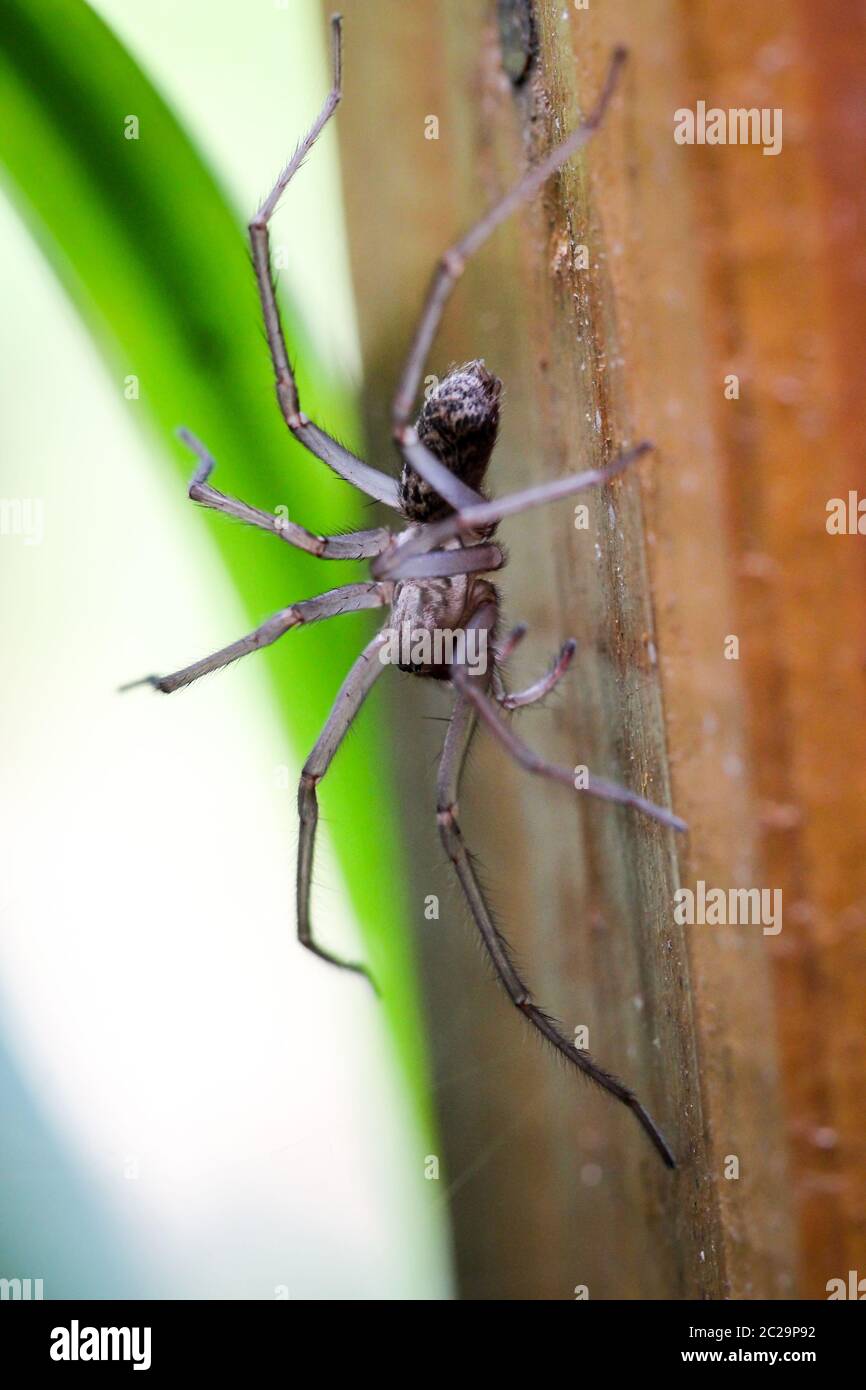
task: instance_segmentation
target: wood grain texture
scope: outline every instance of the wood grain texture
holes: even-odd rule
[[[573,673],[548,708],[519,715],[521,733],[547,755],[627,782],[690,820],[687,840],[527,777],[478,735],[461,799],[466,832],[531,985],[567,1028],[588,1024],[592,1052],[636,1089],[662,1125],[681,1162],[676,1175],[664,1173],[633,1121],[540,1049],[491,980],[435,839],[433,772],[447,706],[444,692],[395,676],[392,689],[447,1172],[434,1199],[451,1203],[460,1289],[465,1297],[569,1298],[580,1284],[594,1297],[685,1298],[823,1296],[827,1279],[866,1267],[862,1097],[866,897],[863,541],[825,535],[825,501],[863,483],[858,371],[862,338],[862,81],[856,64],[859,6],[767,3],[735,18],[723,0],[533,4],[534,57],[520,85],[520,24],[522,5],[460,0],[395,4],[348,0],[341,149],[366,375],[367,428],[374,461],[389,466],[388,403],[434,259],[521,170],[549,149],[594,102],[614,43],[630,46],[627,75],[603,131],[532,206],[499,231],[459,284],[427,369],[440,376],[454,362],[481,355],[506,383],[503,428],[489,485],[499,493],[602,462],[618,445],[649,436],[658,447],[636,474],[589,498],[589,530],[577,529],[569,502],[502,525],[512,562],[500,581],[508,620],[528,620],[531,633],[514,661],[514,683],[537,673],[568,634],[580,641]],[[753,147],[681,147],[673,141],[673,111],[702,99],[713,105],[784,107],[784,152],[770,159]],[[709,886],[782,888],[785,928],[773,939],[756,927],[677,926],[672,895],[702,878]],[[425,895],[441,896],[440,920],[424,920]],[[724,398],[727,374],[740,376],[739,400]],[[739,636],[740,660],[725,659],[727,636]],[[424,139],[428,115],[439,118],[439,140]]]
[[[705,151],[699,167],[699,200],[706,280],[706,325],[716,359],[741,375],[744,391],[734,411],[717,399],[713,423],[724,457],[730,514],[731,569],[736,577],[749,729],[749,767],[758,802],[757,832],[764,877],[784,890],[786,928],[771,949],[791,1178],[789,1197],[799,1233],[798,1290],[805,1297],[825,1297],[827,1280],[866,1266],[866,1127],[862,1089],[866,987],[866,859],[866,718],[863,538],[826,535],[826,501],[865,484],[860,369],[866,323],[862,250],[864,227],[863,159],[866,136],[862,55],[866,14],[862,5],[837,2],[825,6],[768,4],[741,18],[735,36],[718,22],[712,5],[682,10],[694,90],[712,84],[722,106],[735,91],[743,102],[784,108],[785,150],[779,159],[748,160],[749,150]]]

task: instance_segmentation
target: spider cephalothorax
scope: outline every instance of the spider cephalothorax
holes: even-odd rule
[[[479,493],[496,442],[499,420],[499,406],[502,382],[490,373],[482,360],[475,360],[453,370],[430,391],[417,420],[416,431],[419,441],[459,479],[472,489]],[[411,466],[404,463],[400,485],[401,506],[407,518],[413,522],[424,523],[439,519],[453,510]]]
[[[477,360],[450,372],[428,396],[414,430],[407,426],[426,358],[448,298],[467,260],[510,213],[533,195],[598,129],[626,54],[616,49],[597,106],[569,137],[529,171],[469,232],[443,255],[434,275],[392,406],[393,433],[404,463],[400,482],[351,454],[303,414],[280,322],[270,267],[268,224],[285,189],[340,100],[340,20],[332,20],[334,84],[322,110],[249,226],[252,252],[280,408],[295,439],[347,481],[409,522],[394,533],[385,527],[326,537],[218,492],[208,481],[215,463],[204,446],[185,430],[180,433],[200,460],[189,493],[196,502],[272,533],[284,542],[325,559],[370,559],[371,579],[290,604],[240,640],[171,675],[146,680],[168,694],[281,637],[297,625],[363,609],[390,608],[390,619],[367,645],[347,675],[322,732],[301,773],[298,800],[300,823],[297,872],[297,924],[300,943],[323,959],[372,978],[366,966],[340,959],[314,939],[310,915],[313,851],[318,814],[317,787],[372,685],[390,662],[418,674],[448,681],[455,694],[437,779],[437,820],[443,845],[452,862],[486,949],[508,996],[532,1026],[574,1066],[633,1112],[667,1165],[674,1166],[673,1156],[657,1126],[634,1094],[571,1041],[561,1027],[534,1002],[495,923],[465,845],[458,820],[457,795],[469,740],[479,719],[522,766],[575,790],[631,807],[669,827],[684,830],[684,822],[630,790],[592,775],[577,787],[572,769],[547,763],[524,744],[501,714],[540,700],[560,680],[571,660],[576,644],[567,641],[550,671],[523,692],[507,692],[500,667],[525,631],[521,627],[499,641],[499,595],[486,575],[504,566],[505,554],[492,539],[500,519],[612,480],[651,447],[644,442],[615,456],[607,465],[490,501],[479,491],[496,441],[501,383]],[[409,639],[408,655],[398,643],[396,657],[390,654],[405,632]]]

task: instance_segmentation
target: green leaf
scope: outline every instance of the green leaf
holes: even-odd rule
[[[285,503],[291,518],[317,531],[374,524],[362,499],[295,444],[279,417],[243,226],[168,106],[105,24],[80,0],[0,0],[0,154],[15,197],[46,256],[94,335],[116,382],[135,373],[153,432],[154,462],[167,450],[178,475],[178,507],[184,506],[192,459],[173,437],[181,422],[203,438],[217,458],[216,486],[268,510]],[[371,709],[341,750],[322,793],[322,802],[417,1112],[423,1125],[430,1126],[426,1063],[406,921],[403,873],[384,730]],[[255,660],[266,663],[293,745],[301,758],[311,749],[342,678],[374,624],[362,615],[295,632]],[[290,601],[363,576],[356,565],[328,565],[211,514],[202,513],[250,615],[250,626]],[[282,306],[305,409],[319,423],[362,453],[357,417],[348,395],[315,357],[295,313]],[[130,114],[138,118],[139,139],[125,139],[124,122]],[[335,977],[335,989],[367,988],[363,981]],[[286,874],[286,918],[289,931],[294,904]]]

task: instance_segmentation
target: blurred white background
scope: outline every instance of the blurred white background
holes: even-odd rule
[[[0,1081],[4,1122],[0,1245],[8,1277],[44,1277],[46,1296],[439,1298],[450,1293],[444,1213],[423,1173],[424,1139],[415,1131],[376,1005],[360,981],[338,977],[295,945],[293,920],[296,754],[287,745],[261,671],[250,660],[175,703],[138,690],[120,698],[116,685],[152,669],[154,651],[196,657],[247,630],[246,617],[170,470],[156,466],[119,381],[112,381],[16,213],[0,199],[4,313],[0,341],[3,394],[3,497],[44,499],[44,535],[39,545],[9,534],[1,539],[3,684],[0,918]],[[157,83],[208,157],[241,214],[250,211],[326,91],[325,30],[317,5],[159,0],[95,4]],[[285,276],[324,352],[357,374],[358,355],[340,219],[336,141],[328,139],[298,181],[278,238],[292,254]],[[319,926],[331,941],[353,933],[349,907],[324,836],[317,866]]]

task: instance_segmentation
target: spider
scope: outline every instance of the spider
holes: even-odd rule
[[[592,775],[579,786],[572,770],[546,762],[524,743],[500,713],[532,704],[549,693],[567,671],[577,644],[566,641],[550,671],[522,692],[507,693],[500,669],[526,631],[522,625],[500,640],[498,590],[485,576],[503,567],[506,558],[494,538],[501,519],[611,481],[652,448],[644,441],[602,466],[490,501],[481,490],[497,437],[501,383],[479,359],[454,369],[428,394],[414,427],[408,424],[423,368],[447,302],[467,262],[500,223],[541,189],[547,179],[590,139],[603,120],[627,54],[616,48],[595,108],[562,143],[531,169],[459,240],[442,255],[435,269],[393,402],[393,437],[403,463],[400,481],[354,456],[303,413],[281,325],[270,266],[269,223],[285,191],[341,99],[341,18],[331,18],[333,84],[320,113],[249,224],[252,256],[281,411],[292,436],[343,479],[402,517],[406,525],[395,533],[385,527],[325,537],[218,492],[209,482],[215,463],[205,446],[186,429],[178,432],[199,461],[188,492],[194,502],[275,534],[289,544],[327,560],[369,558],[371,577],[289,605],[240,640],[172,674],[137,681],[169,694],[277,639],[299,625],[365,609],[390,608],[390,622],[368,643],[346,676],[323,730],[303,768],[298,792],[297,931],[300,943],[327,962],[373,979],[365,965],[339,958],[314,938],[310,913],[311,877],[318,812],[317,789],[365,698],[387,663],[386,649],[396,632],[413,637],[395,664],[415,675],[449,683],[455,696],[438,771],[437,819],[440,836],[495,970],[513,1004],[539,1033],[584,1075],[632,1111],[668,1167],[675,1167],[674,1157],[658,1127],[634,1093],[568,1039],[558,1023],[535,1003],[514,964],[482,891],[458,822],[457,793],[469,741],[479,720],[525,769],[603,799],[629,806],[675,830],[687,828],[678,817],[625,788]],[[466,656],[471,646],[482,658],[472,664]],[[421,639],[450,638],[450,644]]]

